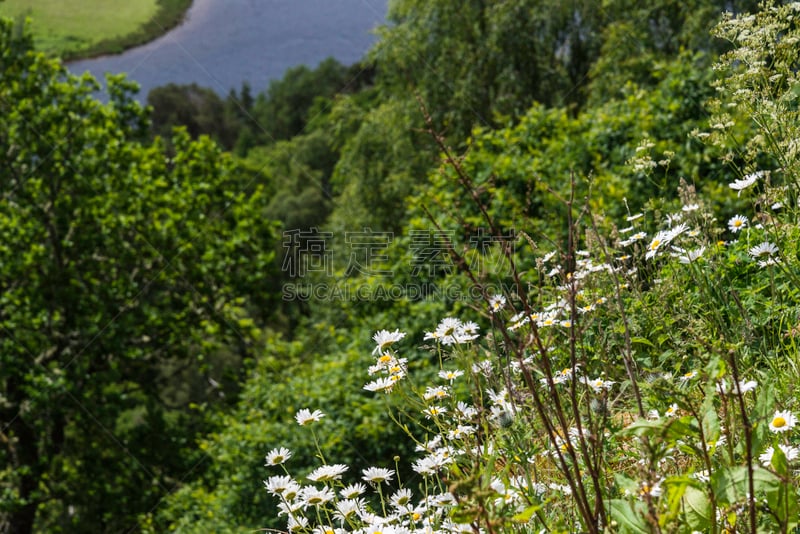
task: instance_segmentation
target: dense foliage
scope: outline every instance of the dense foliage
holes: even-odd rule
[[[203,411],[189,406],[234,401],[245,360],[256,356],[263,324],[274,297],[263,288],[273,269],[275,226],[262,215],[267,201],[262,185],[243,172],[207,138],[192,140],[184,130],[174,133],[169,156],[161,142],[145,143],[146,113],[131,99],[129,83],[110,78],[111,102],[105,105],[91,97],[97,82],[68,75],[60,63],[33,52],[28,38],[14,39],[10,23],[0,25],[0,136],[2,195],[0,206],[0,300],[0,345],[2,436],[0,483],[2,525],[11,531],[122,531],[136,525],[136,514],[149,509],[204,460],[194,439],[209,428]]]
[[[301,66],[256,95],[247,85],[223,98],[198,86],[168,86],[151,92],[146,111],[130,100],[128,83],[113,79],[107,106],[90,99],[94,81],[71,77],[3,25],[0,92],[3,198],[0,208],[3,353],[0,525],[14,531],[242,532],[287,526],[276,507],[284,498],[261,483],[281,464],[270,451],[290,449],[289,471],[300,482],[322,464],[348,464],[347,483],[372,466],[396,470],[393,486],[431,497],[414,512],[443,529],[598,531],[607,526],[630,532],[711,530],[754,522],[763,530],[790,531],[798,512],[786,501],[795,489],[781,460],[746,471],[766,446],[793,445],[768,431],[774,408],[791,409],[795,358],[795,252],[796,63],[786,25],[770,30],[772,49],[741,37],[762,34],[754,27],[722,26],[717,39],[709,33],[725,10],[755,10],[754,2],[591,2],[399,0],[391,3],[391,21],[364,62],[348,69],[331,60],[314,69]],[[414,467],[437,434],[457,452],[491,443],[493,447],[425,473]],[[458,412],[458,401],[474,403],[476,438],[430,408]],[[435,326],[444,316],[474,322],[453,350]],[[390,516],[390,493],[364,496],[358,527],[369,528],[367,509]],[[717,388],[744,377],[759,382],[758,396],[714,395]],[[773,514],[757,515],[739,498],[750,481]],[[385,348],[392,359],[397,388],[378,382]],[[295,415],[302,407],[325,412],[323,420],[298,427]],[[460,502],[448,516],[432,503],[449,492]],[[755,190],[739,195],[728,184],[754,177]],[[321,522],[311,504],[287,514]],[[705,470],[721,472],[708,483],[692,476]],[[464,371],[463,380],[437,378],[440,372]],[[779,248],[761,255],[754,247],[769,241]],[[368,338],[383,328],[375,354]],[[445,387],[446,396],[432,397],[427,387]],[[664,241],[680,248],[672,260]]]

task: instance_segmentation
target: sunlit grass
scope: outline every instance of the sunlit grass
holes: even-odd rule
[[[31,19],[30,27],[37,48],[51,55],[56,55],[66,58],[119,52],[128,47],[151,40],[177,24],[192,0],[130,0],[122,2],[115,0],[6,0],[0,3],[0,16],[10,16],[20,23],[27,17]]]

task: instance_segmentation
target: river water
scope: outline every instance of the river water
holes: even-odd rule
[[[192,83],[211,88],[223,96],[247,80],[255,93],[267,89],[270,80],[280,78],[288,68],[303,64],[313,66],[331,55],[344,64],[355,63],[377,39],[370,31],[385,21],[388,0],[195,0],[181,25],[154,41],[121,54],[73,62],[68,65],[70,71],[78,74],[88,71],[102,81],[104,72],[125,73],[141,85],[140,100],[144,100],[150,89],[170,83],[187,84]]]

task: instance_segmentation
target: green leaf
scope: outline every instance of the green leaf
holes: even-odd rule
[[[730,468],[717,470],[712,474],[711,483],[717,502],[726,505],[730,505],[744,499],[748,492],[748,470],[746,466],[737,466]],[[753,469],[753,480],[755,493],[764,492],[768,493],[778,489],[779,480],[776,475],[756,465]]]
[[[515,522],[523,523],[527,523],[535,513],[541,509],[541,505],[532,505],[528,507],[523,511],[513,516],[512,519]]]
[[[644,534],[649,534],[648,526],[644,516],[644,504],[640,503],[632,504],[627,501],[619,499],[614,499],[609,502],[610,509],[610,513],[612,520],[617,522],[621,532],[625,533]]]
[[[690,436],[697,436],[697,430],[691,425],[692,421],[692,417],[687,416],[679,418],[660,419],[656,421],[644,420],[639,420],[634,422],[622,430],[622,435],[632,435],[641,437],[646,436],[652,438],[657,438],[671,442]]]
[[[682,501],[684,506],[686,520],[689,526],[695,530],[704,531],[710,526],[712,518],[711,515],[711,502],[706,492],[691,486],[687,486],[684,492]]]
[[[647,339],[646,338],[638,337],[632,337],[630,342],[645,345],[655,348],[655,345]]]

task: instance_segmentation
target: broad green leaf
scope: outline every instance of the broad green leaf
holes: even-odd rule
[[[645,510],[644,503],[632,504],[626,500],[614,499],[609,502],[611,519],[619,525],[619,532],[635,534],[648,534],[650,531],[644,516]]]

